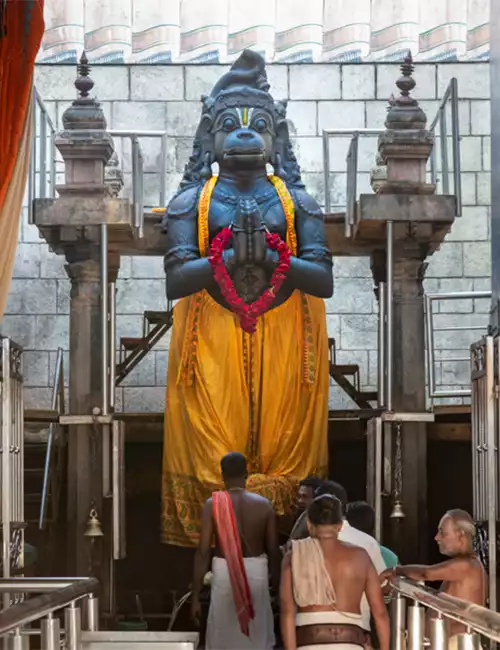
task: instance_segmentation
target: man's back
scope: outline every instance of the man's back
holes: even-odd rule
[[[387,568],[383,559],[379,544],[374,538],[350,525],[348,521],[345,520],[339,534],[339,541],[345,542],[359,547],[364,549],[368,554],[373,563],[378,574],[382,573]]]
[[[241,542],[243,557],[258,557],[271,551],[269,547],[269,532],[275,522],[275,515],[271,504],[267,499],[244,490],[229,490],[230,497]],[[223,557],[218,541],[215,550],[216,556]]]
[[[365,550],[347,543],[338,541],[334,544],[322,544],[325,566],[331,580],[336,595],[335,610],[342,612],[356,614],[360,614],[361,599],[365,590],[369,572],[372,567],[371,561]],[[303,609],[306,611],[321,611],[331,609],[331,607],[316,606]]]

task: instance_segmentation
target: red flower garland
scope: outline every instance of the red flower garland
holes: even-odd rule
[[[239,316],[241,327],[246,333],[255,333],[258,317],[265,313],[276,298],[277,294],[283,283],[290,266],[290,251],[286,243],[276,234],[266,232],[265,236],[268,247],[278,252],[279,256],[279,262],[275,269],[270,282],[270,286],[260,297],[250,304],[245,303],[236,290],[222,259],[223,253],[232,239],[232,232],[230,228],[223,228],[214,239],[211,245],[209,261],[214,272],[214,276],[224,298],[233,312]]]

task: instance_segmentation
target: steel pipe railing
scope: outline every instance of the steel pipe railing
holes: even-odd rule
[[[53,578],[49,577],[37,578],[26,578],[21,577],[15,578],[0,579],[0,593],[11,592],[30,594],[50,593],[57,591],[87,580],[85,577],[75,577]]]
[[[30,154],[30,166],[28,178],[28,220],[29,224],[34,224],[33,201],[38,198],[56,198],[56,128],[40,95],[35,87],[33,97],[33,130]],[[134,217],[135,231],[138,238],[143,237],[143,216],[145,211],[151,211],[153,206],[144,206],[144,161],[140,143],[140,138],[153,138],[160,139],[159,180],[159,205],[165,205],[167,196],[167,131],[151,130],[110,130],[102,133],[115,137],[130,140],[132,148],[132,200],[134,204]],[[88,130],[74,129],[70,131],[73,136],[88,135]]]
[[[393,279],[394,265],[393,261],[394,247],[394,225],[392,221],[387,222],[386,241],[386,279],[387,283],[386,290],[386,351],[386,365],[387,369],[386,390],[386,395],[384,403],[388,411],[393,411],[393,370],[394,362],[393,358],[394,352],[393,323]]]
[[[460,147],[459,115],[458,106],[458,84],[456,78],[452,78],[441,101],[436,115],[428,127],[433,134],[439,122],[441,146],[441,167],[443,191],[444,195],[449,193],[449,167],[447,142],[448,136],[446,114],[446,105],[450,102],[451,110],[452,152],[453,164],[454,194],[456,198],[456,216],[462,216],[462,199],[461,176]],[[436,148],[434,147],[430,157],[430,161],[431,179],[433,184],[437,184]]]
[[[402,578],[395,578],[392,586],[397,595],[393,602],[393,630],[404,629],[404,625],[397,624],[397,619],[401,617],[403,609],[401,601],[397,602],[398,596],[412,601],[413,606],[417,604],[432,610],[441,616],[464,625],[469,630],[485,636],[495,642],[500,642],[500,614],[495,611],[443,593],[438,593],[413,581]],[[412,612],[408,624],[408,633],[413,626],[416,637],[420,635],[420,622],[422,614]],[[397,638],[392,640],[392,648],[396,648]],[[396,605],[395,600],[400,614],[396,613]],[[410,619],[414,619],[410,626]],[[440,632],[436,632],[437,637]]]
[[[51,119],[47,109],[38,91],[34,87],[33,98],[32,136],[30,151],[30,168],[28,178],[28,223],[33,224],[33,199],[38,198],[54,198],[56,191],[56,152],[55,143],[56,129]],[[40,175],[37,183],[37,169]],[[37,128],[38,124],[39,115],[39,133]],[[37,147],[37,138],[40,139]],[[48,149],[49,153],[47,153],[47,144],[49,144]]]
[[[456,397],[471,397],[471,389],[459,389],[437,390],[436,383],[436,359],[435,332],[484,331],[488,328],[485,317],[485,325],[457,326],[453,326],[435,327],[433,306],[435,302],[446,300],[448,301],[470,299],[491,299],[491,291],[473,291],[471,292],[454,292],[437,294],[426,294],[425,299],[425,315],[427,346],[427,375],[428,395],[432,406],[434,399]],[[439,361],[457,362],[461,362],[465,363],[470,361],[470,357],[451,357],[439,359]]]
[[[99,582],[94,578],[88,578],[52,592],[40,595],[8,608],[0,612],[0,637],[16,630],[36,620],[48,617],[51,619],[53,612],[70,606],[77,601],[97,592],[99,588]]]
[[[347,187],[346,206],[349,206],[346,212],[346,236],[351,236],[357,197],[358,150],[359,136],[370,137],[378,136],[386,131],[382,129],[358,128],[356,129],[323,129],[322,133],[324,182],[325,188],[325,212],[329,213],[331,210],[331,204],[329,188],[330,184],[330,139],[333,137],[351,138],[348,153],[346,158],[347,168]]]

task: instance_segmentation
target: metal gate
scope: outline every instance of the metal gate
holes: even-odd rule
[[[500,337],[486,336],[471,346],[471,427],[473,474],[473,514],[479,528],[485,527],[487,543],[487,559],[489,578],[489,607],[496,611],[497,596],[496,592],[497,550],[496,540],[497,536],[498,502],[498,452],[500,413],[500,404],[498,392],[500,372]]]
[[[10,577],[12,572],[19,573],[24,565],[24,424],[23,399],[22,348],[9,339],[1,337],[0,379],[1,411],[0,419],[1,427],[1,462],[0,466],[1,482],[1,504],[0,515],[2,530],[2,557],[3,577]],[[10,604],[10,596],[4,593],[4,608]]]

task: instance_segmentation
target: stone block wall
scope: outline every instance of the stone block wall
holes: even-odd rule
[[[487,63],[453,63],[445,64],[416,64],[416,94],[431,122],[452,75],[459,80],[463,213],[438,253],[430,259],[426,275],[426,292],[464,291],[489,288],[490,260],[489,238],[490,162],[489,70]],[[397,64],[337,64],[272,65],[267,68],[274,97],[289,100],[288,113],[295,148],[308,190],[324,205],[324,188],[321,132],[325,128],[383,127],[389,95],[396,91],[394,83],[400,72]],[[202,65],[140,66],[108,66],[94,66],[91,75],[95,82],[95,94],[102,104],[110,129],[145,130],[166,130],[168,138],[166,191],[169,197],[176,188],[191,149],[192,138],[200,115],[200,96],[209,90],[227,67]],[[37,229],[27,223],[27,211],[25,207],[10,295],[1,330],[25,345],[26,405],[43,408],[48,406],[57,347],[68,348],[69,285],[62,258],[53,255],[39,237]],[[368,258],[336,258],[335,263],[335,296],[327,302],[329,335],[336,337],[339,363],[359,363],[363,386],[374,388],[377,376],[376,332],[377,309]],[[165,282],[161,258],[123,259],[118,283],[117,316],[118,335],[137,336],[142,330],[142,311],[165,308]],[[163,409],[169,337],[138,366],[117,393],[119,407],[129,411]],[[54,123],[61,128],[61,116],[74,97],[75,67],[60,65],[38,65],[36,72],[36,86]],[[435,339],[444,359],[437,365],[437,382],[441,387],[467,381],[467,363],[445,361],[449,357],[468,356],[468,344],[481,335],[478,331],[439,332]],[[436,309],[436,326],[466,325],[486,327],[488,301],[443,301]],[[331,144],[329,188],[333,210],[341,210],[345,204],[347,138],[335,138]],[[159,204],[159,140],[144,138],[146,204]],[[376,138],[361,139],[359,163],[359,191],[370,192],[369,173],[375,161]],[[116,144],[125,174],[125,193],[130,191],[130,150],[117,139]],[[331,392],[331,407],[353,407],[338,387]],[[62,164],[58,163],[58,175],[62,181]]]

